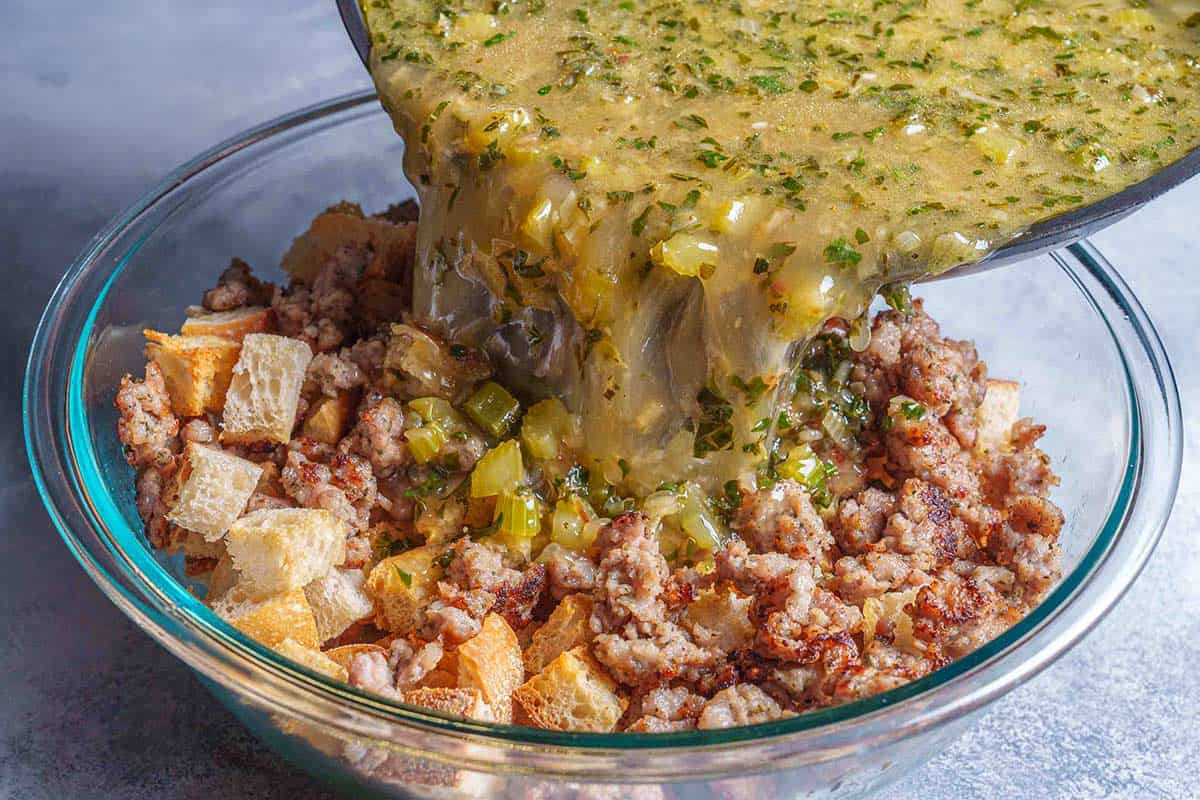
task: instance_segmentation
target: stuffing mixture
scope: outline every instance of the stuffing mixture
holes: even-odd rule
[[[1031,611],[1060,577],[1058,534],[1065,520],[1047,494],[1058,481],[1037,444],[1044,427],[1017,417],[1017,385],[989,379],[972,343],[945,338],[920,303],[897,293],[868,325],[830,321],[791,376],[793,395],[763,426],[774,433],[757,472],[715,487],[695,477],[637,492],[625,484],[621,464],[589,463],[577,420],[559,400],[510,392],[486,352],[438,337],[409,318],[416,208],[403,204],[374,217],[343,203],[319,216],[283,259],[290,285],[267,284],[236,259],[174,335],[149,331],[145,377],[123,379],[116,395],[119,435],[136,475],[136,506],[153,547],[184,554],[188,574],[209,580],[208,604],[233,626],[307,667],[399,701],[478,719],[570,730],[659,732],[751,725],[865,697],[907,683],[975,650]],[[696,455],[730,446],[730,407],[779,388],[745,383],[737,390],[701,392]]]

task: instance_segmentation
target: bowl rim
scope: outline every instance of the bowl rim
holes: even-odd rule
[[[895,733],[932,725],[980,707],[1052,663],[1107,613],[1137,576],[1161,534],[1178,485],[1182,452],[1179,397],[1171,366],[1151,321],[1118,273],[1085,241],[1053,256],[1106,323],[1123,366],[1129,403],[1129,453],[1119,489],[1103,529],[1074,568],[1038,607],[1003,634],[972,653],[924,677],[878,695],[782,720],[731,729],[660,734],[584,734],[473,722],[441,715],[365,693],[290,662],[225,624],[164,571],[145,546],[126,548],[110,534],[113,527],[129,542],[144,540],[117,509],[104,506],[107,491],[89,436],[81,379],[96,313],[112,283],[145,236],[104,277],[98,272],[100,257],[150,213],[187,189],[189,180],[258,144],[316,123],[323,127],[379,111],[373,90],[336,97],[277,118],[228,139],[178,167],[102,230],[68,269],[47,306],[35,335],[26,369],[23,404],[26,447],[39,494],[68,548],[109,598],[157,640],[203,674],[240,693],[361,732],[362,725],[331,719],[330,710],[349,710],[365,718],[493,743],[554,746],[578,754],[753,745],[830,736],[867,723]],[[78,331],[65,330],[63,311],[87,302],[89,312]],[[66,396],[56,399],[50,387],[62,381],[61,366],[69,369]],[[83,278],[103,282],[93,298],[81,298]],[[1155,498],[1146,494],[1147,466],[1155,467]],[[1134,344],[1147,364],[1132,365],[1126,347]],[[107,554],[79,533],[81,528],[109,546]],[[1101,310],[1101,303],[1112,306],[1119,316]],[[320,713],[305,704],[319,700]],[[1029,649],[1035,637],[1045,646]],[[984,683],[967,687],[972,677]],[[1112,563],[1119,549],[1122,563]]]

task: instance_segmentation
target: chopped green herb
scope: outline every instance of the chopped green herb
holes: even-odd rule
[[[824,250],[824,257],[827,262],[836,264],[857,265],[861,260],[862,256],[850,243],[843,238],[839,238],[831,242]]]
[[[919,420],[924,417],[926,410],[924,406],[918,403],[910,401],[902,401],[900,404],[900,410],[904,417],[909,420]]]
[[[644,231],[651,208],[651,206],[647,206],[632,223],[631,229],[634,236],[640,236]]]

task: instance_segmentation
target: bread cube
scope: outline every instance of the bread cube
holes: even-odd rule
[[[493,722],[497,721],[493,714],[493,708],[486,702],[482,693],[476,689],[422,687],[405,691],[403,695],[403,702],[447,714],[485,722]]]
[[[590,595],[574,594],[564,597],[556,607],[545,624],[534,632],[529,645],[524,652],[525,670],[531,675],[536,674],[562,653],[589,642],[593,634],[589,624],[593,603]]]
[[[1011,381],[988,380],[986,394],[976,412],[977,428],[976,440],[974,449],[978,453],[1006,449],[1010,443],[1012,425],[1018,420],[1021,388],[1019,383]]]
[[[535,726],[554,730],[588,732],[612,732],[628,706],[628,700],[619,694],[615,684],[587,651],[587,647],[578,647],[560,655],[535,676],[515,690],[513,699],[522,714]]]
[[[512,694],[524,679],[524,668],[521,650],[516,634],[502,616],[493,613],[486,616],[477,635],[459,645],[456,651],[457,661],[457,684],[460,689],[477,689],[491,708],[497,722],[508,723],[512,721]]]
[[[415,240],[415,225],[398,225],[386,220],[362,215],[361,210],[343,205],[329,210],[314,218],[308,231],[296,238],[281,262],[282,268],[299,280],[310,283],[340,247],[348,246],[368,248],[372,256],[364,272],[364,277],[385,278],[391,280],[400,280],[406,267],[411,261]]]
[[[237,342],[214,336],[177,336],[146,329],[144,333],[147,340],[146,357],[157,364],[163,376],[174,413],[186,417],[200,416],[209,411],[218,412],[223,407],[235,364],[238,360],[240,347]]]
[[[183,553],[186,558],[205,560],[218,560],[225,555],[224,543],[219,540],[211,542],[206,540],[204,536],[196,532],[188,530],[176,525],[170,525],[167,529],[165,543],[162,548],[169,554]]]
[[[365,575],[361,569],[334,569],[306,585],[304,591],[314,612],[321,641],[325,642],[340,635],[354,623],[371,615],[375,607],[364,589]]]
[[[360,653],[376,652],[386,655],[386,649],[374,644],[351,644],[337,647],[324,651],[324,655],[331,659],[345,669],[349,670],[353,658]]]
[[[728,652],[732,652],[746,645],[754,638],[755,628],[748,615],[754,598],[740,596],[732,586],[722,585],[703,593],[689,604],[685,612],[683,623],[699,644]]]
[[[285,508],[258,510],[238,519],[226,534],[226,545],[239,576],[239,585],[250,595],[265,596],[299,589],[314,580],[323,576],[345,559],[345,543],[348,532],[347,524],[327,510],[319,509]]]
[[[312,611],[302,590],[297,589],[260,600],[249,599],[235,588],[210,606],[216,614],[241,632],[268,647],[274,648],[289,638],[303,646],[315,648],[319,645],[317,630]]]
[[[210,605],[230,592],[237,583],[238,575],[233,566],[232,559],[226,551],[221,557],[207,579],[208,587],[205,601]]]
[[[237,443],[270,441],[282,444],[289,441],[295,425],[298,404],[307,366],[313,355],[307,343],[296,339],[268,334],[248,334],[243,340],[241,353],[234,367],[224,405],[222,441]]]
[[[262,470],[259,465],[219,449],[192,442],[187,445],[179,475],[180,483],[176,499],[167,515],[169,521],[180,527],[200,534],[209,542],[219,541],[244,509],[260,478]]]
[[[430,688],[457,688],[458,684],[457,677],[457,672],[446,669],[444,670],[440,664],[437,668],[431,671],[424,676],[419,683],[419,687]]]
[[[343,682],[348,681],[348,673],[346,668],[323,653],[318,649],[304,645],[291,638],[287,638],[274,647],[278,653],[316,672]]]
[[[323,397],[313,403],[306,416],[302,429],[304,436],[329,445],[336,445],[346,434],[352,423],[357,399],[354,393],[344,392],[335,397]]]
[[[434,597],[437,582],[443,574],[443,568],[435,562],[446,551],[444,546],[426,545],[383,559],[371,570],[366,583],[367,594],[374,600],[377,627],[395,633],[408,633],[421,622],[423,609]]]
[[[181,328],[181,333],[185,335],[199,335],[219,337],[241,343],[245,336],[252,333],[268,333],[273,327],[272,312],[266,308],[255,306],[250,306],[231,310],[199,314],[186,319]]]

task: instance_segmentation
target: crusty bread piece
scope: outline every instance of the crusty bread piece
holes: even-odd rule
[[[272,311],[266,308],[255,306],[249,306],[231,310],[199,314],[187,318],[180,329],[183,335],[197,335],[216,336],[241,343],[245,335],[253,333],[269,333],[273,327]]]
[[[343,206],[325,212],[313,219],[309,230],[296,239],[282,260],[281,266],[294,277],[309,284],[340,247],[369,247],[372,256],[364,272],[364,278],[382,278],[398,282],[403,276],[401,272],[411,259],[415,238],[415,225],[396,224],[384,219],[363,216],[359,210]]]
[[[340,635],[354,623],[371,615],[375,607],[364,589],[365,575],[361,569],[335,569],[307,584],[304,589],[315,616],[321,641],[327,641]]]
[[[210,605],[216,614],[241,632],[268,647],[274,648],[286,639],[291,638],[301,645],[315,648],[319,646],[316,624],[311,609],[302,590],[297,589],[260,600],[250,599],[235,588]]]
[[[616,726],[628,704],[628,700],[618,693],[616,685],[590,655],[584,646],[563,653],[527,682],[516,689],[513,699],[524,718],[537,727],[568,731],[611,732]]]
[[[590,594],[573,594],[564,597],[554,609],[546,623],[534,632],[530,643],[524,653],[524,665],[528,674],[535,675],[562,653],[589,642],[593,635],[589,624],[593,603]]]
[[[754,638],[755,628],[749,617],[750,608],[753,602],[753,597],[739,595],[731,585],[719,585],[712,590],[704,592],[689,604],[685,612],[683,625],[693,634],[693,638],[702,646],[716,648],[726,652],[732,652],[746,645]]]
[[[1012,425],[1018,420],[1021,388],[1018,382],[988,379],[986,395],[976,411],[977,429],[975,452],[980,453],[1007,448],[1010,441]]]
[[[404,691],[403,702],[447,714],[485,722],[498,721],[493,714],[493,708],[486,701],[482,693],[476,689],[423,687]]]
[[[167,515],[169,521],[183,528],[200,534],[209,542],[219,541],[244,509],[259,480],[262,470],[257,464],[216,448],[191,442],[186,447],[179,477],[180,483],[176,499]]]
[[[239,576],[239,584],[247,593],[257,596],[266,596],[298,589],[323,576],[345,559],[345,542],[348,532],[347,524],[327,510],[319,509],[285,508],[281,509],[264,509],[250,513],[235,521],[226,536],[226,545]]]
[[[349,392],[344,392],[335,397],[322,397],[312,404],[305,418],[302,429],[303,435],[307,437],[329,445],[335,445],[345,436],[351,425],[356,405],[356,394]]]
[[[445,550],[445,546],[425,545],[381,560],[371,571],[366,582],[366,591],[375,603],[376,624],[379,628],[395,633],[408,633],[420,622],[422,610],[432,599],[443,570],[436,562]]]
[[[323,653],[348,671],[352,660],[358,653],[376,652],[386,655],[386,649],[374,644],[351,644],[332,648]]]
[[[224,403],[234,367],[239,357],[240,344],[224,338],[212,336],[176,336],[147,329],[143,331],[147,341],[145,356],[156,363],[163,375],[174,413],[186,417],[200,416],[209,411],[220,411]]]
[[[234,367],[224,405],[222,441],[237,443],[271,441],[282,444],[289,442],[295,424],[298,405],[307,366],[312,357],[311,348],[301,340],[268,334],[248,334],[243,340],[241,353]]]
[[[419,687],[430,688],[458,688],[458,665],[456,649],[446,649],[436,668],[425,674],[418,684]]]
[[[456,688],[458,684],[457,679],[457,673],[444,669],[440,666],[426,674],[421,680],[419,686],[429,688]]]
[[[206,601],[210,606],[217,600],[226,595],[236,585],[238,577],[237,573],[233,566],[232,559],[226,551],[220,558],[207,580],[208,586]]]
[[[497,722],[510,723],[512,719],[512,694],[525,678],[521,649],[516,634],[505,620],[497,614],[491,613],[484,618],[480,632],[457,647],[457,684],[460,689],[478,689],[491,707]]]
[[[348,673],[346,668],[317,649],[302,644],[291,638],[287,638],[274,647],[278,653],[316,672],[344,682],[348,681]]]
[[[201,534],[173,525],[168,528],[166,543],[163,549],[170,554],[183,553],[185,557],[197,559],[221,559],[225,554],[224,542],[218,540],[210,542]]]
[[[869,646],[876,638],[878,625],[881,621],[886,623],[886,628],[892,637],[893,646],[917,654],[921,654],[920,645],[914,637],[913,619],[905,609],[909,605],[915,602],[921,588],[917,586],[901,591],[886,592],[879,596],[864,599],[862,610],[862,630],[864,646]]]

